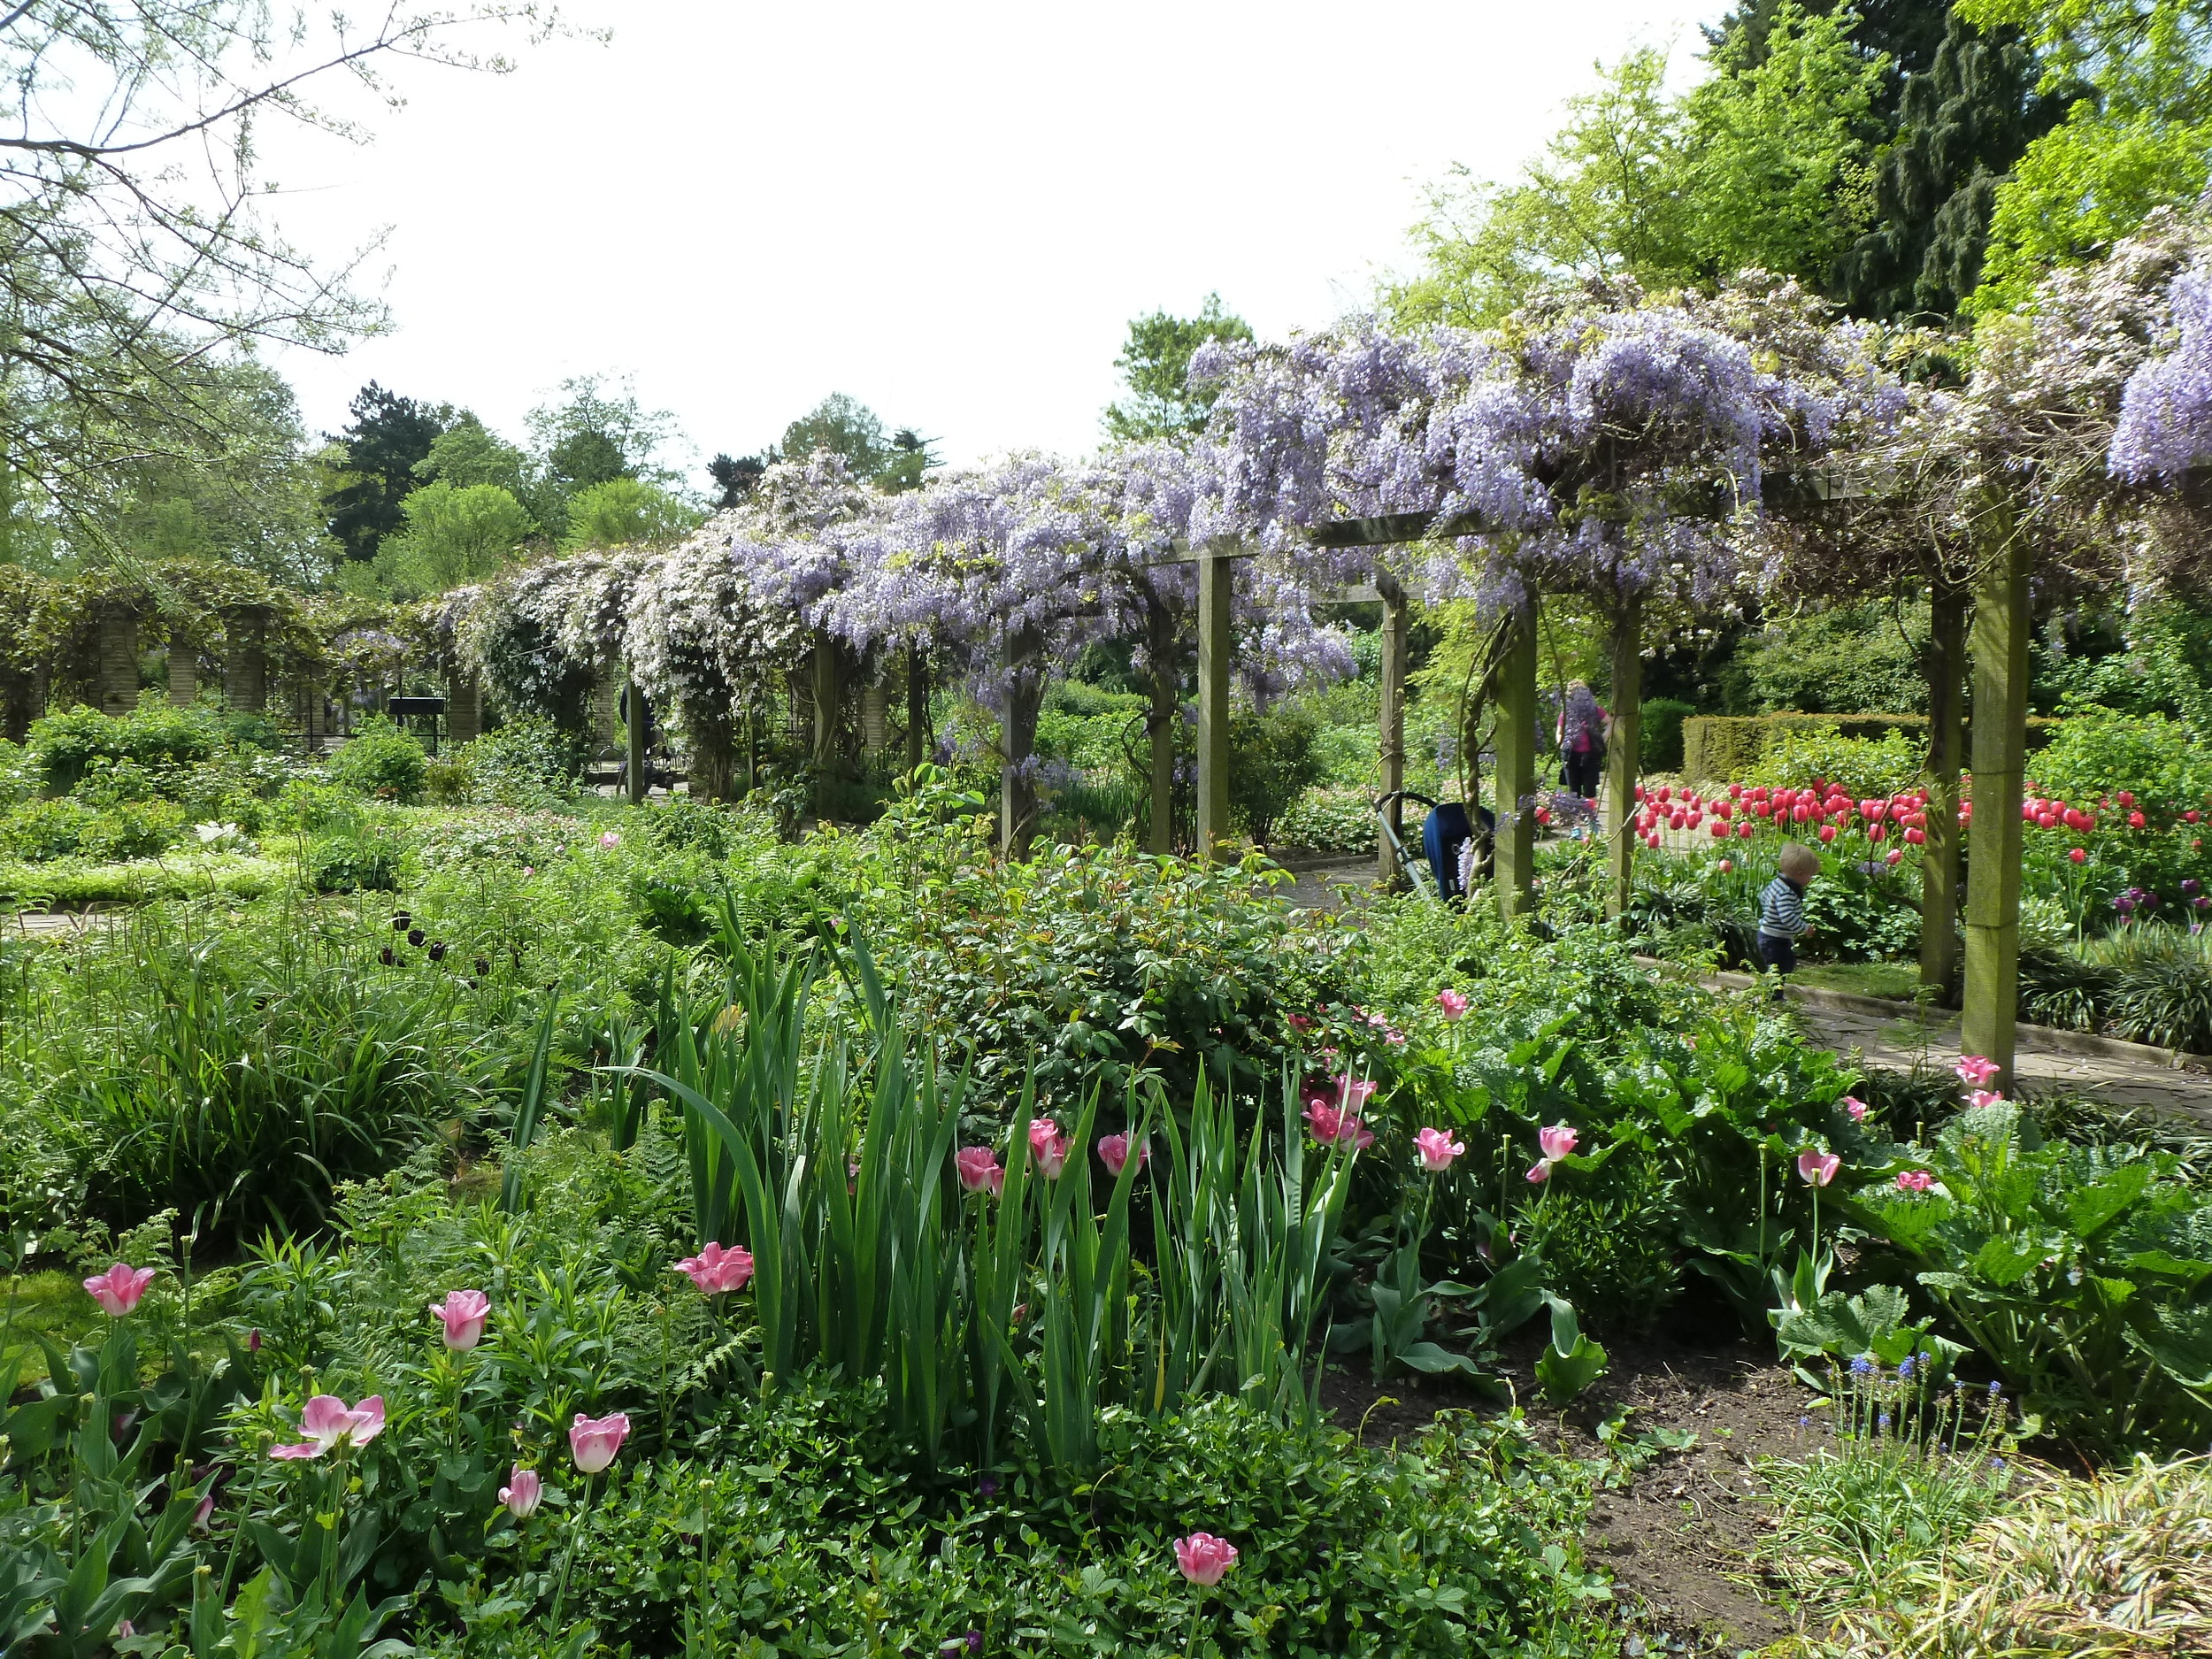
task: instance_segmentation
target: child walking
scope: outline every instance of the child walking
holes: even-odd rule
[[[1797,968],[1795,944],[1812,932],[1804,914],[1804,897],[1819,870],[1818,855],[1805,844],[1792,842],[1782,847],[1778,859],[1779,874],[1761,891],[1757,950],[1763,966],[1786,976]]]

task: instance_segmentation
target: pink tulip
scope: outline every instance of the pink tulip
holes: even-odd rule
[[[1902,850],[1893,848],[1886,856],[1886,863],[1893,866],[1901,864],[1904,856]]]
[[[674,1269],[687,1275],[701,1294],[713,1297],[741,1290],[753,1275],[756,1265],[751,1253],[741,1247],[726,1248],[711,1240],[701,1248],[697,1256],[677,1262]]]
[[[83,1286],[108,1316],[122,1318],[134,1310],[157,1271],[153,1268],[135,1269],[117,1261],[104,1273],[82,1280]]]
[[[1132,1148],[1130,1134],[1125,1133],[1101,1137],[1096,1145],[1097,1154],[1111,1173],[1118,1179],[1131,1156]],[[1137,1167],[1141,1171],[1148,1155],[1147,1148],[1140,1142],[1134,1148]]]
[[[1837,833],[1836,826],[1832,824],[1824,824],[1818,831],[1818,839],[1824,843],[1833,842]]]
[[[1824,1187],[1831,1183],[1840,1168],[1841,1159],[1838,1155],[1809,1149],[1801,1154],[1797,1161],[1797,1167],[1801,1178],[1815,1187]]]
[[[1057,1179],[1063,1172],[1066,1161],[1072,1150],[1072,1141],[1061,1132],[1054,1119],[1034,1119],[1029,1125],[1029,1137],[1033,1160],[1040,1172],[1048,1179]]]
[[[578,1412],[568,1432],[572,1456],[580,1471],[588,1475],[597,1474],[611,1463],[632,1427],[627,1414],[618,1413],[595,1420]]]
[[[1448,988],[1439,992],[1436,999],[1445,1019],[1448,1022],[1456,1021],[1465,1014],[1470,1005],[1469,998],[1455,990]]]
[[[459,1352],[472,1349],[480,1341],[491,1308],[488,1296],[479,1289],[450,1290],[442,1304],[430,1304],[428,1311],[443,1322],[443,1341],[449,1348]]]
[[[1466,1151],[1465,1144],[1454,1141],[1447,1132],[1425,1126],[1417,1132],[1415,1138],[1417,1156],[1423,1169],[1432,1173],[1447,1171],[1453,1161]]]
[[[1553,1166],[1549,1160],[1540,1160],[1526,1172],[1526,1180],[1532,1184],[1542,1184],[1549,1179]]]
[[[988,1192],[994,1196],[1001,1195],[1005,1173],[991,1148],[978,1146],[960,1148],[956,1155],[956,1173],[961,1186],[969,1193]]]
[[[1934,1183],[1932,1172],[1923,1170],[1901,1171],[1896,1178],[1896,1185],[1901,1191],[1918,1194],[1927,1193]]]
[[[1179,1569],[1188,1582],[1203,1587],[1217,1585],[1226,1571],[1238,1560],[1239,1551],[1226,1540],[1201,1531],[1176,1541],[1173,1546]]]
[[[621,837],[614,831],[606,831],[598,837],[599,845],[603,849],[611,849],[619,845]]]
[[[1978,1109],[2006,1104],[2006,1098],[2001,1092],[1984,1089],[1971,1091],[1968,1101],[1971,1107]]]
[[[499,1490],[498,1499],[517,1518],[526,1519],[537,1510],[542,1500],[542,1480],[535,1471],[526,1469],[518,1463],[512,1466],[509,1484]]]
[[[1363,1150],[1373,1142],[1374,1136],[1364,1128],[1357,1111],[1342,1110],[1328,1102],[1325,1097],[1316,1095],[1309,1098],[1305,1118],[1314,1139],[1322,1145],[1348,1145],[1355,1150]]]
[[[1578,1131],[1561,1124],[1540,1128],[1539,1132],[1540,1148],[1546,1163],[1556,1163],[1571,1155],[1578,1141]]]
[[[308,1437],[304,1441],[272,1447],[270,1455],[280,1460],[305,1460],[316,1458],[339,1446],[365,1446],[383,1431],[387,1418],[381,1395],[368,1397],[351,1409],[338,1395],[320,1394],[310,1398],[302,1411],[301,1430]]]
[[[1980,1056],[1964,1056],[1955,1064],[1955,1071],[1962,1082],[1976,1087],[1985,1087],[1999,1075],[2001,1069],[1997,1063]]]
[[[1853,1096],[1846,1095],[1841,1102],[1848,1117],[1855,1123],[1863,1123],[1867,1118],[1870,1110],[1866,1103]]]

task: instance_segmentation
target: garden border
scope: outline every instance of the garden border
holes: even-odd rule
[[[2212,1056],[2193,1054],[2092,1033],[2015,1021],[2016,1038],[2062,1052],[2199,1074],[2212,1073]],[[1924,1025],[1947,1024],[1958,1010],[1928,1008],[1919,1002],[1787,983],[1781,989],[1792,999],[1818,1006],[1893,1019],[1910,1019]],[[1726,989],[1748,990],[1757,984],[1757,976],[1733,971],[1699,972],[1684,964],[1639,954],[1635,960],[1650,968],[1672,968]]]

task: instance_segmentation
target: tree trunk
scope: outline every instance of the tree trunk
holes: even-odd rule
[[[1509,918],[1528,916],[1532,907],[1532,870],[1534,851],[1539,647],[1537,595],[1530,589],[1518,603],[1500,675],[1495,730],[1497,826],[1494,882],[1501,914]]]
[[[1229,840],[1229,781],[1230,693],[1233,657],[1233,562],[1226,547],[1208,546],[1197,559],[1198,598],[1197,856],[1211,862]]]
[[[1380,639],[1379,747],[1383,794],[1392,795],[1404,788],[1406,685],[1409,656],[1409,606],[1403,589],[1394,578],[1378,567],[1374,584],[1385,607]],[[1379,826],[1377,836],[1378,884],[1386,887],[1397,886],[1402,878],[1390,835]],[[1404,830],[1402,803],[1393,800],[1388,809],[1391,829],[1402,840]]]
[[[2028,549],[2008,511],[1993,511],[1973,616],[1972,795],[1962,1033],[1962,1051],[1997,1062],[2001,1089],[2011,1086],[2018,995],[2018,907],[2023,847],[2022,824],[2031,618]]]
[[[0,738],[19,745],[26,740],[37,710],[36,681],[31,670],[0,667]]]
[[[1042,641],[1033,628],[1023,626],[1010,631],[1005,640],[1006,700],[1002,734],[1002,848],[1008,858],[1026,858],[1037,827],[1038,808],[1034,761],[1034,745],[1043,688]]]
[[[1958,816],[1961,765],[1965,737],[1962,718],[1969,594],[1961,588],[1939,580],[1932,593],[1928,664],[1930,734],[1927,770],[1929,793],[1922,846],[1923,906],[1919,956],[1921,985],[1947,1004],[1955,994],[1959,966],[1957,926],[1961,841]]]
[[[1607,741],[1606,780],[1609,810],[1607,909],[1609,917],[1617,920],[1624,916],[1634,900],[1636,787],[1640,773],[1641,673],[1641,595],[1624,595],[1614,617],[1611,646],[1612,725]]]

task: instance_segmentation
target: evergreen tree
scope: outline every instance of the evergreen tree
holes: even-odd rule
[[[1705,29],[1709,58],[1740,73],[1764,64],[1777,16],[1788,4],[1807,16],[1826,16],[1845,9],[1855,13],[1859,21],[1851,35],[1855,46],[1867,60],[1885,56],[1889,59],[1883,88],[1875,100],[1873,112],[1889,129],[1896,127],[1908,80],[1931,70],[1945,39],[1951,0],[1866,0],[1853,7],[1833,0],[1744,0],[1717,25]]]
[[[349,408],[353,420],[335,439],[342,449],[338,485],[322,497],[330,532],[353,560],[373,558],[380,539],[402,526],[402,502],[422,482],[415,469],[430,456],[433,444],[453,420],[452,411],[397,396],[372,380],[354,399]]]
[[[705,470],[717,492],[714,505],[719,511],[737,507],[751,494],[767,466],[779,457],[772,447],[764,454],[735,457],[719,452],[708,463]]]
[[[1216,394],[1209,389],[1192,390],[1187,384],[1188,362],[1199,346],[1215,339],[1248,341],[1254,337],[1249,325],[1240,317],[1225,311],[1218,294],[1209,295],[1195,317],[1184,319],[1160,311],[1132,320],[1124,349],[1115,361],[1132,396],[1125,401],[1110,405],[1103,417],[1110,437],[1125,442],[1174,437],[1202,429]]]
[[[1952,314],[1979,281],[1997,186],[2032,140],[2062,115],[2065,99],[2037,93],[2039,71],[2033,53],[2014,28],[1985,33],[1954,15],[1931,66],[1906,80],[1898,127],[1877,181],[1877,221],[1846,255],[1838,274],[1837,296],[1854,313],[1884,319],[1919,313]]]

